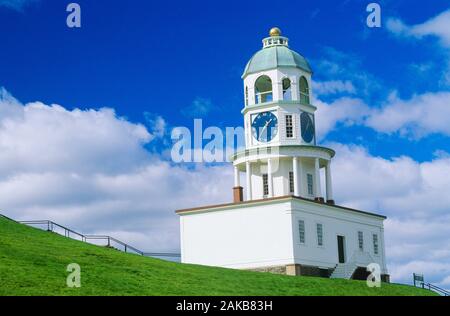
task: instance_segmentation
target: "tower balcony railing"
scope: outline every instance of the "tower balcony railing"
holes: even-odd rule
[[[255,100],[256,104],[266,103],[268,102],[272,102],[273,100],[273,96],[272,91],[266,91],[268,92],[264,92],[256,93],[255,96]]]

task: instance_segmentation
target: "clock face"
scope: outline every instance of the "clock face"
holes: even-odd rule
[[[254,138],[260,142],[269,142],[274,139],[278,132],[278,121],[276,116],[271,112],[264,112],[257,114],[252,123],[252,131]]]
[[[304,112],[303,112],[300,117],[301,123],[301,135],[303,139],[306,143],[311,143],[314,137],[315,131],[314,127],[314,123],[311,117],[308,113]]]

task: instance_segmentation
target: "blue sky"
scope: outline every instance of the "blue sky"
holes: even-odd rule
[[[198,98],[208,99],[211,104],[207,119],[209,125],[234,126],[241,124],[242,93],[241,74],[246,62],[261,45],[260,40],[271,26],[278,25],[291,40],[292,47],[307,57],[315,71],[315,80],[349,80],[356,72],[365,71],[369,76],[368,91],[360,96],[373,107],[379,107],[388,93],[395,89],[401,98],[409,98],[412,94],[440,90],[439,82],[443,53],[433,47],[439,45],[437,38],[429,37],[420,42],[400,41],[383,27],[379,29],[368,29],[365,24],[365,1],[293,1],[288,8],[266,11],[274,2],[229,1],[225,2],[202,1],[190,2],[161,2],[135,1],[133,6],[111,1],[78,1],[82,9],[82,29],[70,29],[65,26],[65,1],[32,1],[29,5],[16,12],[0,8],[3,48],[0,52],[0,84],[23,102],[40,100],[46,103],[59,103],[68,108],[95,108],[106,106],[115,108],[119,114],[137,122],[144,122],[143,112],[152,112],[163,116],[173,125],[186,125],[185,109]],[[368,129],[353,130],[339,129],[329,137],[334,141],[355,142],[354,134],[363,135],[372,153],[386,157],[407,153],[419,160],[431,159],[434,146],[450,151],[450,143],[436,135],[415,142],[406,142],[396,136],[379,138]],[[408,24],[420,23],[446,9],[447,1],[434,1],[424,6],[412,1],[381,1],[384,26],[389,16],[399,16]],[[320,60],[334,57],[332,50],[346,55],[342,61],[350,73],[330,74],[327,68],[320,69]],[[427,67],[425,72],[419,75],[412,65]]]
[[[229,166],[173,166],[167,162],[171,127],[192,125],[192,118],[203,117],[205,126],[242,126],[243,89],[241,75],[247,61],[261,46],[261,40],[272,26],[278,26],[289,39],[291,47],[306,57],[314,70],[313,89],[320,142],[337,150],[334,172],[335,195],[338,203],[389,215],[386,227],[389,267],[395,281],[408,282],[412,272],[424,272],[434,282],[450,289],[449,207],[450,137],[450,9],[448,1],[389,0],[379,1],[382,9],[382,28],[370,30],[366,25],[366,1],[292,1],[277,9],[272,1],[157,1],[78,1],[82,11],[82,28],[72,30],[65,25],[67,1],[36,0],[32,1],[0,0],[0,25],[2,46],[0,53],[0,206],[13,217],[30,219],[47,217],[84,231],[113,234],[149,250],[178,250],[178,224],[173,209],[229,201],[233,176]],[[199,194],[191,197],[192,183],[198,183]]]

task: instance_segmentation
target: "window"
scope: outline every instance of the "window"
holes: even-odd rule
[[[311,174],[307,174],[307,183],[308,193],[311,197],[312,196],[314,195],[313,188],[313,175]]]
[[[248,106],[248,87],[245,87],[245,106]]]
[[[263,180],[263,195],[266,196],[269,194],[268,181],[268,176],[267,174],[263,174],[262,176]]]
[[[299,242],[303,244],[305,243],[305,224],[303,220],[299,220],[298,222],[299,228]]]
[[[318,223],[317,224],[316,226],[317,230],[317,242],[318,246],[323,246],[323,228],[322,224]]]
[[[288,101],[292,100],[291,83],[290,79],[286,78],[285,77],[282,81],[283,91],[283,100]]]
[[[363,233],[362,231],[358,231],[358,246],[360,251],[363,251],[364,246],[363,239]]]
[[[308,83],[305,77],[302,76],[300,79],[300,85],[299,83],[300,89],[300,102],[303,104],[308,104],[310,103],[309,94],[309,90]]]
[[[373,250],[375,255],[378,255],[379,251],[378,240],[378,236],[377,234],[373,234]]]
[[[294,193],[294,174],[293,172],[289,172],[289,189],[290,193]]]
[[[287,115],[285,116],[286,130],[286,137],[289,138],[293,138],[293,120],[292,115]]]
[[[273,100],[272,95],[272,82],[271,80],[268,76],[264,75],[258,78],[255,83],[255,103],[257,104],[261,103],[270,102]]]

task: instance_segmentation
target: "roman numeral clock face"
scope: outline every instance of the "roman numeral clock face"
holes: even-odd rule
[[[275,138],[278,132],[278,120],[275,114],[271,112],[263,112],[256,115],[253,120],[252,125],[252,132],[253,136],[257,141],[262,142],[269,142]]]
[[[303,139],[306,143],[310,143],[313,141],[315,132],[314,123],[312,118],[309,113],[304,112],[300,115],[301,127],[301,135]]]

